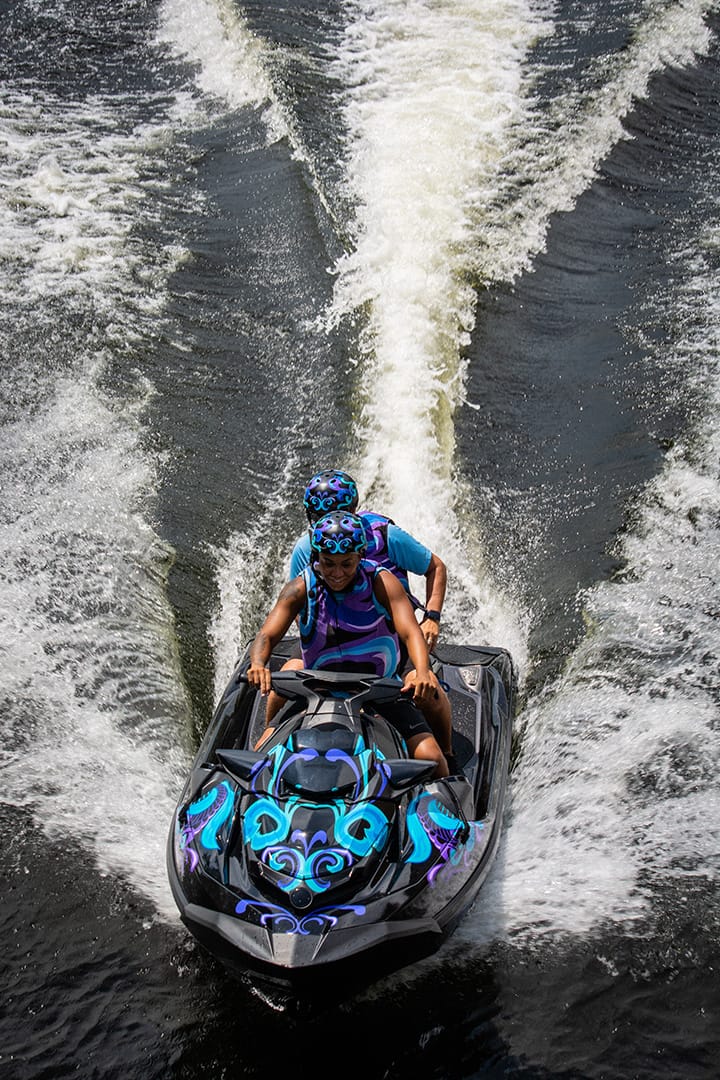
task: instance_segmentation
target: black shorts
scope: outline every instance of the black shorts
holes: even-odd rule
[[[413,702],[410,696],[392,702],[380,704],[375,703],[376,710],[381,715],[397,730],[406,743],[415,736],[431,734],[431,729],[422,712]]]

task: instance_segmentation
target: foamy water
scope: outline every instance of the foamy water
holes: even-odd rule
[[[536,130],[525,63],[534,40],[551,30],[544,11],[519,2],[487,8],[463,0],[449,5],[355,4],[334,72],[347,86],[344,117],[348,127],[347,183],[357,209],[354,248],[339,264],[331,324],[361,311],[366,328],[356,357],[358,454],[350,463],[366,504],[385,511],[447,559],[452,577],[445,627],[453,636],[507,646],[524,670],[530,615],[499,594],[469,521],[468,497],[455,466],[453,416],[464,400],[463,347],[474,323],[478,281],[511,281],[542,250],[551,213],[571,208],[612,146],[625,135],[621,121],[654,72],[707,49],[706,4],[689,2],[653,12],[592,97],[557,103],[557,154]],[[156,464],[142,447],[144,385],[136,402],[113,402],[99,390],[98,371],[80,358],[66,380],[49,373],[33,416],[6,431],[2,627],[8,724],[2,766],[7,801],[31,808],[53,839],[79,838],[108,872],[125,875],[164,912],[175,916],[164,875],[165,832],[189,754],[189,715],[165,585],[171,554],[150,525],[158,480]],[[522,714],[523,754],[511,784],[510,817],[495,873],[465,931],[470,939],[585,930],[607,918],[634,919],[649,901],[638,885],[641,873],[708,872],[714,865],[718,749],[713,723],[716,587],[707,573],[717,562],[718,435],[709,414],[698,444],[679,447],[646,495],[641,524],[625,541],[629,580],[600,586],[586,598],[590,631],[559,683],[534,699]],[[181,252],[152,253],[136,241],[135,226],[151,219],[172,124],[203,123],[205,96],[215,107],[260,109],[272,138],[287,137],[297,156],[304,155],[294,124],[274,94],[274,57],[224,0],[164,0],[157,41],[194,65],[194,95],[180,89],[161,124],[118,132],[117,117],[106,100],[70,106],[18,95],[0,113],[8,154],[0,200],[0,244],[11,271],[2,288],[13,305],[61,294],[89,297],[110,315],[129,297],[137,311],[163,309],[165,276]],[[243,646],[278,591],[290,540],[275,524],[297,497],[296,461],[289,451],[286,471],[254,526],[215,554],[221,603],[211,630],[218,694]],[[704,325],[700,351],[716,331],[704,304],[718,284],[701,267],[684,299]],[[650,806],[632,778],[658,774]],[[678,340],[678,354],[697,343]],[[717,408],[717,382],[707,403]]]
[[[144,215],[153,216],[153,202],[164,190],[165,180],[154,159],[166,135],[160,127],[139,123],[123,133],[117,104],[103,97],[90,97],[81,102],[60,101],[47,92],[32,94],[10,90],[0,106],[0,137],[5,149],[0,196],[0,254],[10,271],[3,276],[0,292],[7,302],[31,305],[56,297],[80,294],[85,305],[93,304],[101,313],[115,312],[121,295],[131,296],[140,309],[158,312],[157,276],[166,278],[183,254],[173,247],[155,253],[154,277],[148,276],[144,249],[134,240],[133,231]],[[138,289],[138,279],[149,287]]]
[[[271,126],[278,125],[278,138],[282,133],[282,120],[276,109],[276,96],[269,70],[270,49],[250,31],[235,6],[225,0],[163,0],[160,6],[157,41],[170,46],[176,54],[195,64],[195,84],[203,93],[219,99],[231,108],[264,107]]]
[[[534,941],[567,933],[585,933],[608,922],[629,922],[648,915],[655,889],[673,878],[694,877],[716,882],[720,869],[720,730],[718,726],[720,585],[715,571],[720,553],[720,370],[716,345],[719,320],[717,254],[720,231],[716,206],[712,221],[695,243],[667,256],[674,269],[674,289],[681,278],[685,285],[672,298],[674,326],[689,328],[662,362],[680,368],[701,390],[705,410],[697,426],[669,452],[665,468],[644,493],[636,526],[624,538],[620,554],[627,567],[621,580],[601,583],[586,596],[587,633],[558,682],[530,702],[521,717],[522,754],[511,783],[511,813],[497,869],[462,934],[475,941],[499,939]]]
[[[48,90],[9,91],[0,110],[0,129],[6,150],[0,189],[0,248],[7,268],[1,294],[14,319],[4,329],[1,342],[15,373],[6,377],[5,398],[26,401],[27,411],[5,424],[2,439],[4,573],[0,595],[0,638],[3,657],[3,799],[32,810],[39,829],[56,843],[80,841],[103,870],[128,879],[169,916],[174,910],[164,871],[164,836],[189,756],[190,710],[180,667],[172,612],[167,597],[167,576],[173,556],[150,525],[160,465],[143,447],[145,408],[154,391],[145,378],[129,378],[126,398],[112,398],[101,389],[112,341],[122,351],[143,335],[144,321],[162,311],[168,277],[185,255],[180,247],[143,244],[137,228],[160,217],[168,194],[163,158],[174,137],[164,122],[165,99],[158,98],[157,123],[132,122],[141,104],[92,94],[77,102],[56,98]],[[48,356],[38,353],[36,335],[43,326],[48,337]],[[64,342],[56,361],[55,338]]]
[[[197,105],[198,113],[197,122],[202,124],[206,106],[213,101],[220,110],[250,108],[258,110],[266,127],[268,142],[286,140],[295,159],[302,163],[310,178],[315,194],[329,216],[333,216],[315,165],[303,142],[301,134],[293,116],[281,101],[273,76],[279,77],[282,55],[253,33],[237,7],[228,0],[163,0],[160,6],[156,42],[170,48],[175,55],[194,65],[195,84],[202,95]]]
[[[255,635],[287,578],[288,533],[278,532],[276,524],[288,514],[297,495],[293,481],[296,464],[293,453],[289,453],[281,474],[274,481],[272,499],[250,529],[241,534],[233,533],[224,549],[215,552],[219,602],[210,630],[215,660],[215,698],[219,698],[245,646]]]
[[[157,484],[154,468],[139,446],[138,403],[119,409],[103,399],[96,387],[96,371],[57,380],[54,390],[32,420],[5,427],[3,442],[3,586],[0,596],[0,634],[3,658],[3,800],[34,809],[38,826],[53,840],[78,839],[95,855],[99,866],[131,880],[163,910],[171,907],[164,871],[164,836],[185,765],[190,718],[165,589],[170,555],[147,522],[147,504]]]

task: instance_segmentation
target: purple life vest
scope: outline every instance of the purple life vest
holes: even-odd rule
[[[363,559],[358,566],[357,574],[348,588],[340,592],[331,590],[311,565],[302,572],[308,596],[299,617],[303,665],[307,668],[342,671],[354,671],[382,676],[396,676],[401,663],[400,639],[394,629],[390,614],[376,598],[373,585],[381,568],[374,563]]]
[[[411,593],[408,575],[407,571],[396,564],[390,557],[387,533],[389,525],[395,525],[394,521],[385,516],[372,512],[362,512],[358,515],[362,518],[368,541],[368,547],[365,554],[365,558],[390,571],[401,583],[411,602],[415,608],[422,608],[423,604]]]

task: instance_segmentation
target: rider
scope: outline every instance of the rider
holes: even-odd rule
[[[363,510],[359,515],[364,523],[368,541],[366,558],[389,570],[399,579],[415,608],[423,612],[419,626],[431,653],[438,640],[441,611],[445,596],[447,577],[446,565],[437,555],[399,527],[389,517]],[[303,500],[310,528],[295,544],[290,560],[290,579],[298,576],[311,561],[310,533],[315,522],[323,515],[336,510],[356,512],[359,499],[357,485],[348,473],[334,468],[317,472],[307,483]],[[408,577],[409,572],[426,577],[426,596],[424,605],[411,594]]]
[[[403,661],[401,642],[415,667],[405,675],[403,690],[421,710],[431,702],[435,709],[446,711],[449,730],[450,708],[447,696],[429,666],[429,654],[407,595],[393,574],[364,558],[368,544],[363,520],[355,514],[336,511],[316,520],[310,539],[317,560],[283,587],[278,599],[250,647],[250,665],[247,672],[248,681],[267,695],[271,690],[271,674],[267,664],[273,650],[297,617],[299,623],[302,657],[285,662],[284,669],[304,667],[325,670],[355,671],[381,676],[399,675]],[[388,718],[401,733],[413,758],[437,761],[436,777],[448,776],[447,761],[423,714],[406,698],[387,706]],[[266,709],[266,729],[257,746],[269,738],[282,698],[273,692],[274,706]]]

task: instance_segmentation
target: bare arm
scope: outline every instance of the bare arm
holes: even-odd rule
[[[394,575],[386,571],[381,571],[375,578],[375,592],[378,599],[390,612],[396,632],[406,647],[415,671],[414,677],[405,679],[405,689],[413,691],[413,698],[417,703],[435,695],[439,684],[436,677],[429,667],[429,656],[427,646],[411,604],[404,589]]]
[[[447,581],[447,571],[446,564],[433,552],[425,575],[426,581],[426,595],[425,606],[427,610],[440,612],[444,603]],[[424,639],[430,652],[434,650],[439,634],[439,624],[432,619],[424,618],[419,625]]]
[[[271,674],[267,664],[273,650],[285,634],[305,603],[306,597],[305,583],[303,577],[296,577],[284,586],[274,606],[267,616],[251,645],[249,653],[250,663],[247,673],[248,681],[259,688],[263,694],[269,693],[271,686]]]

